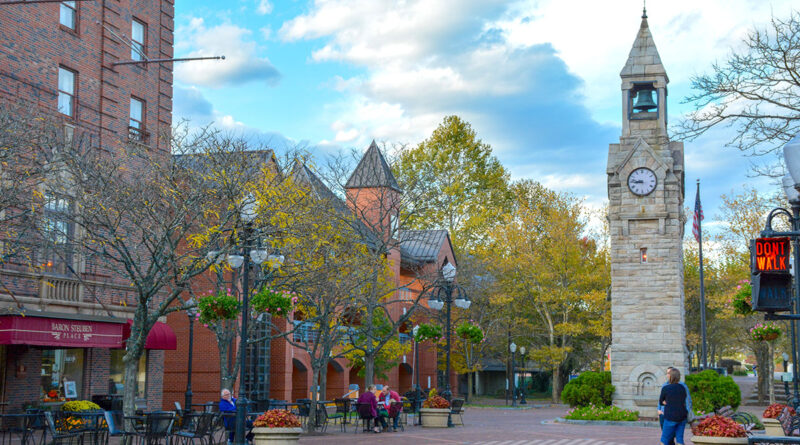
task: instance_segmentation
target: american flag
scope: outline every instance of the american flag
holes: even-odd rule
[[[692,231],[695,238],[698,242],[701,242],[700,235],[700,226],[701,222],[704,218],[700,199],[699,190],[699,182],[698,184],[694,214],[693,223],[693,227]]]

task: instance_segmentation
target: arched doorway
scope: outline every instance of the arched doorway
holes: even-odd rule
[[[306,366],[298,359],[294,358],[293,360],[292,379],[292,401],[299,399],[304,399],[309,397],[308,378],[308,371]]]
[[[350,384],[357,384],[359,388],[359,392],[363,392],[365,389],[364,382],[364,378],[357,375],[361,368],[351,368],[349,372],[349,380]]]
[[[411,390],[413,386],[413,368],[407,363],[402,363],[399,365],[398,380],[398,392],[401,394]]]
[[[346,392],[344,377],[345,375],[343,367],[337,361],[332,361],[328,363],[327,372],[327,384],[326,399],[329,400],[342,397]]]

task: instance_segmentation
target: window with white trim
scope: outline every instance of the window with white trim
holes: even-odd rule
[[[77,73],[69,69],[62,67],[58,67],[58,111],[62,114],[72,117],[74,117],[75,109],[75,90]]]
[[[131,139],[140,141],[145,139],[144,124],[145,102],[134,97],[131,97],[130,106],[129,133]]]
[[[72,30],[76,30],[77,20],[77,6],[75,1],[62,1],[60,4],[59,17],[59,21],[61,25]]]
[[[135,19],[132,20],[131,39],[131,56],[132,60],[139,61],[144,60],[145,51],[145,47],[146,25],[142,22]]]

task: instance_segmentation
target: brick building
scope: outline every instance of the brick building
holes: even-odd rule
[[[442,266],[456,261],[448,233],[443,230],[393,230],[396,238],[388,255],[397,285],[397,299],[403,300],[389,309],[394,316],[406,311],[424,286],[419,277],[436,277]],[[373,142],[351,175],[345,187],[346,200],[341,203],[345,211],[353,211],[363,219],[366,227],[379,231],[379,227],[393,227],[397,216],[395,204],[400,202],[402,192],[377,145]],[[270,376],[256,375],[249,370],[260,368],[252,365],[258,355],[266,353],[267,348],[251,348],[248,358],[248,377],[244,387],[249,399],[266,399],[293,400],[310,397],[312,374],[307,352],[282,339],[273,339],[269,347],[270,361]],[[195,325],[192,367],[192,388],[194,404],[219,400],[220,382],[220,359],[215,337],[209,329]],[[172,408],[175,401],[183,403],[187,374],[189,322],[185,313],[172,313],[167,318],[167,322],[175,332],[178,339],[178,350],[167,357],[165,364],[164,409]],[[414,345],[409,353],[401,358],[400,364],[386,373],[389,379],[377,379],[377,383],[385,383],[401,392],[411,391],[415,369],[419,369],[419,381],[422,388],[437,387],[437,352],[426,343],[419,345],[419,363],[415,364]],[[329,363],[327,371],[327,399],[344,396],[353,383],[364,389],[364,378],[358,376],[358,369],[350,369],[346,360],[338,359]],[[303,164],[297,164],[292,173],[294,179],[313,188],[318,196],[335,196],[315,174]],[[408,326],[403,326],[398,334],[401,342],[412,341]],[[260,384],[269,378],[269,396],[262,395]],[[313,332],[299,330],[294,336],[314,336]],[[450,375],[451,388],[457,389],[455,374]],[[387,221],[374,221],[386,217]]]
[[[0,5],[0,104],[21,106],[53,117],[63,129],[66,142],[78,137],[100,150],[110,153],[133,140],[169,156],[168,142],[155,136],[170,132],[172,103],[172,65],[168,63],[138,64],[116,64],[121,62],[173,57],[174,0],[100,0]],[[57,404],[59,399],[88,399],[98,394],[120,393],[123,383],[122,356],[131,308],[125,303],[132,291],[128,282],[98,259],[85,255],[68,240],[46,250],[32,243],[26,258],[5,255],[1,266],[0,317],[0,400],[8,403],[6,411],[16,411],[24,405],[46,403]],[[146,395],[151,408],[161,407],[164,352],[157,339],[174,336],[164,322],[159,324],[139,367],[138,394]],[[61,225],[66,234],[75,231],[62,213],[71,211],[74,196],[49,196],[46,180],[40,191],[46,202],[41,217],[43,227]]]

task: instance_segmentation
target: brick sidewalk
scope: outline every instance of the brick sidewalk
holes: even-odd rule
[[[405,432],[375,434],[371,433],[352,433],[352,427],[345,433],[341,433],[338,426],[330,425],[326,435],[301,438],[300,444],[371,444],[375,445],[448,444],[503,445],[628,445],[657,444],[660,437],[660,431],[656,428],[605,426],[593,426],[554,424],[548,421],[564,415],[567,408],[538,408],[522,410],[495,408],[469,408],[463,417],[466,426],[446,429],[424,428],[413,426],[407,426]],[[691,434],[687,428],[686,437],[686,445],[691,444],[689,438]]]

